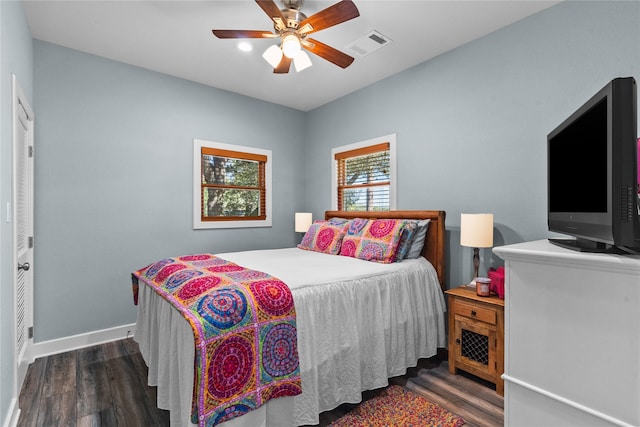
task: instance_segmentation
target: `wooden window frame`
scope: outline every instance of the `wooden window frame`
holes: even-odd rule
[[[272,226],[271,204],[272,166],[271,151],[257,148],[194,139],[193,158],[193,213],[194,229],[236,228],[267,227]],[[240,216],[212,218],[202,216],[203,190],[216,185],[202,183],[202,154],[223,156],[246,160],[254,160],[259,162],[260,168],[259,186],[251,189],[258,189],[261,193],[260,216],[250,216],[244,217]]]
[[[388,183],[389,187],[389,209],[393,210],[397,209],[396,184],[397,178],[396,143],[396,134],[392,134],[363,141],[356,143],[334,148],[331,153],[332,169],[332,209],[340,211],[342,207],[339,202],[339,195],[343,188],[339,181],[339,162],[346,158],[369,154],[381,151],[388,146],[390,157],[390,179]],[[382,183],[377,185],[383,185]]]

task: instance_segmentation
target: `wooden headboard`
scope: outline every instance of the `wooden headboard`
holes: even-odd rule
[[[329,219],[335,217],[350,219],[357,218],[375,219],[379,218],[402,219],[431,219],[425,239],[425,244],[421,255],[432,263],[437,273],[442,290],[446,290],[445,271],[445,222],[446,212],[437,210],[398,210],[394,211],[372,212],[336,211],[325,211],[325,219]]]

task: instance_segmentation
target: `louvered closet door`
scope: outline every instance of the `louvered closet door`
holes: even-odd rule
[[[29,334],[29,329],[32,325],[33,277],[33,247],[31,238],[33,226],[33,114],[26,100],[16,83],[14,82],[14,197],[14,241],[15,259],[17,260],[14,292],[15,304],[15,341],[17,372],[17,390],[21,388],[31,357],[31,340]]]

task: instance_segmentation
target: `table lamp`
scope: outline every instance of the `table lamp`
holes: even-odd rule
[[[479,264],[479,249],[493,246],[493,214],[462,214],[461,216],[461,226],[460,242],[461,246],[472,247],[473,251],[474,275],[470,285],[475,284],[475,280],[478,276]]]

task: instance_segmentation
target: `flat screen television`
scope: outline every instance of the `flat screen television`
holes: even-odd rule
[[[637,94],[635,78],[631,77],[614,79],[587,101],[547,136],[548,175],[547,180],[548,200],[548,227],[550,231],[570,235],[571,239],[548,239],[555,244],[584,252],[640,253],[640,184],[638,173]]]

